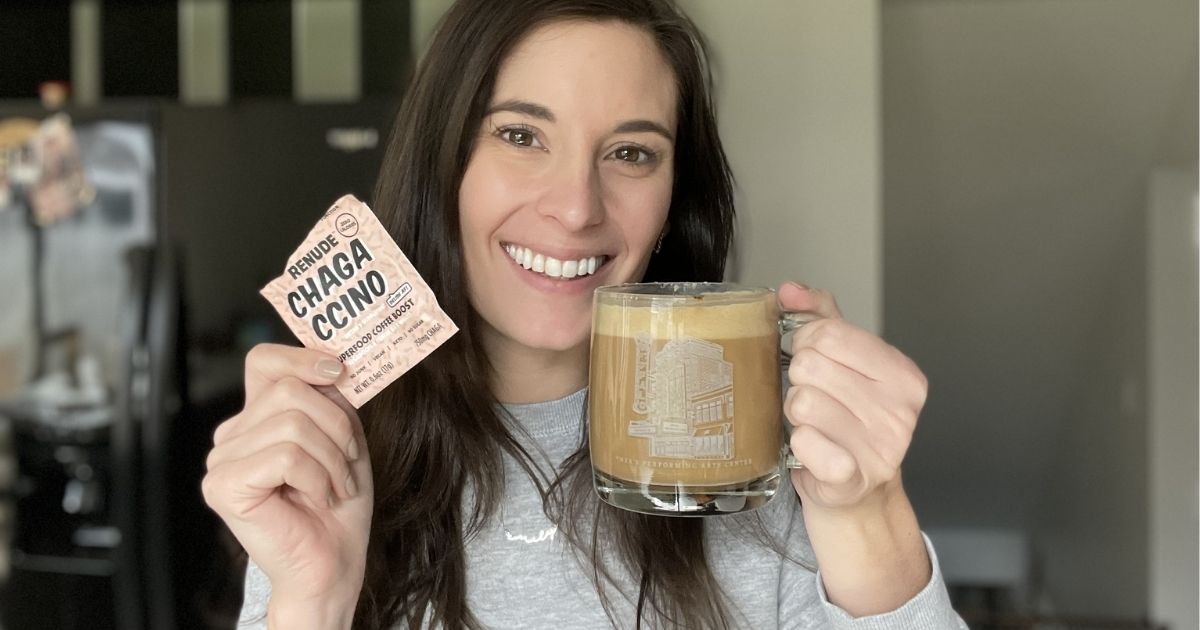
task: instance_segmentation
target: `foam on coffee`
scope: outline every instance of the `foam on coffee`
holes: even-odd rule
[[[757,295],[748,291],[733,292],[671,298],[662,302],[672,304],[672,313],[665,323],[659,307],[649,303],[629,305],[606,303],[597,303],[594,320],[594,333],[611,336],[632,336],[635,331],[658,340],[669,339],[682,334],[702,338],[736,339],[776,334],[778,313],[774,295]]]

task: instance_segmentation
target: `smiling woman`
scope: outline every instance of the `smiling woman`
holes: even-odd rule
[[[328,386],[340,374],[341,364],[303,349],[260,345],[247,359],[247,407],[217,430],[205,494],[251,555],[242,620],[284,627],[615,628],[962,628],[899,481],[898,469],[924,396],[924,377],[900,352],[842,320],[830,294],[791,285],[778,295],[786,307],[824,316],[793,342],[797,357],[785,411],[796,428],[792,449],[809,467],[792,475],[794,488],[754,512],[723,519],[670,518],[624,511],[599,501],[593,490],[586,427],[587,376],[592,297],[597,286],[640,281],[721,281],[733,227],[732,180],[717,133],[701,36],[668,0],[460,0],[443,19],[398,115],[375,196],[378,217],[429,284],[461,332],[361,409],[363,423]]]

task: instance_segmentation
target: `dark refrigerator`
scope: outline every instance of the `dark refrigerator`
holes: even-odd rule
[[[51,114],[32,107],[5,108],[0,117],[10,129],[25,122],[37,129],[23,142],[5,142],[0,197],[0,294],[5,295],[0,336],[5,378],[0,387],[0,416],[12,467],[6,494],[5,584],[0,596],[4,625],[18,628],[139,627],[155,595],[147,586],[158,573],[150,546],[158,544],[156,531],[167,516],[168,488],[160,482],[164,451],[154,447],[186,401],[180,339],[180,296],[173,256],[162,237],[159,135],[156,112],[149,106],[128,106]]]
[[[6,506],[0,516],[10,568],[0,593],[0,626],[35,630],[41,628],[232,628],[241,596],[242,558],[234,541],[204,504],[199,489],[213,429],[242,405],[241,375],[244,352],[259,342],[295,343],[256,290],[280,272],[286,256],[333,199],[347,192],[369,201],[396,103],[383,99],[343,105],[302,105],[281,101],[256,101],[201,108],[154,102],[68,112],[78,134],[83,167],[96,194],[79,212],[41,228],[31,223],[19,185],[0,214],[1,326],[9,331],[0,337],[0,481]],[[43,120],[47,114],[30,107],[0,107],[0,120],[17,116]],[[15,465],[5,478],[5,461]]]

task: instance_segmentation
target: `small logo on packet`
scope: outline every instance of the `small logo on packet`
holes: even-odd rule
[[[339,233],[343,236],[348,238],[356,235],[358,231],[359,225],[354,216],[348,213],[344,213],[339,215],[336,221],[336,226]]]
[[[326,212],[287,261],[284,273],[269,283],[259,292],[271,303],[303,345],[335,355],[346,366],[335,386],[357,409],[439,347],[459,329],[440,307],[434,294],[368,206],[351,195],[345,195]]]

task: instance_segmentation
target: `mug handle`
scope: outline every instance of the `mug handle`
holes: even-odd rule
[[[781,335],[786,334],[795,330],[806,324],[821,318],[818,314],[806,312],[782,311],[779,316],[778,327]]]
[[[820,319],[820,316],[809,312],[799,312],[785,311],[780,313],[778,325],[780,334],[782,335],[793,331],[810,322]],[[804,464],[798,461],[793,454],[789,450],[786,454],[785,461],[785,468],[790,469],[800,469],[804,468]]]

